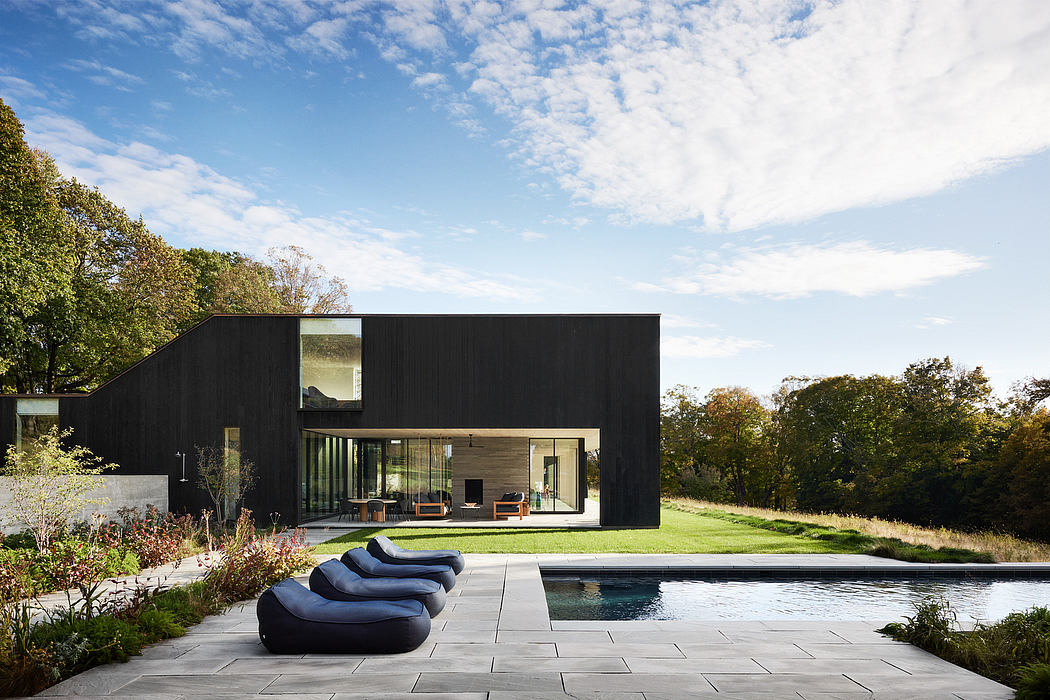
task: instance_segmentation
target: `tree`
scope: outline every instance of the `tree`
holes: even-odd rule
[[[40,154],[43,170],[49,174],[49,188],[62,211],[62,231],[74,257],[70,284],[63,294],[55,295],[25,319],[25,337],[14,353],[14,366],[8,371],[8,382],[22,392],[62,392],[94,388],[171,339],[193,311],[192,280],[177,251],[149,232],[141,219],[134,220],[95,189],[61,177],[48,156]]]
[[[893,461],[892,425],[896,417],[898,386],[892,378],[876,375],[860,378],[848,375],[818,379],[788,377],[776,398],[775,438],[777,454],[788,462],[797,506],[808,510],[865,512],[869,491],[881,464]]]
[[[963,512],[963,477],[970,466],[987,456],[997,429],[988,380],[980,367],[970,370],[954,366],[950,358],[921,360],[908,366],[901,377],[901,409],[893,428],[897,459],[891,468],[882,473],[876,490],[882,511],[888,516],[922,524],[931,522],[955,524]]]
[[[228,450],[222,447],[211,445],[197,448],[198,486],[207,493],[212,502],[217,520],[221,524],[234,519],[238,508],[242,503],[247,493],[254,487],[257,477],[254,463],[241,455],[239,448],[235,450]]]
[[[269,266],[241,253],[193,248],[181,251],[183,261],[191,268],[194,281],[196,311],[187,325],[192,325],[215,313],[277,313],[282,311],[282,305],[274,286],[274,273]]]
[[[274,277],[273,285],[285,313],[347,313],[352,311],[347,285],[343,279],[337,276],[329,277],[325,267],[311,262],[312,258],[302,247],[292,245],[282,248],[270,248],[267,254]]]
[[[712,495],[707,488],[698,488],[692,481],[702,472],[704,453],[703,449],[705,440],[702,428],[703,407],[696,398],[695,390],[683,385],[676,385],[663,395],[661,405],[661,488],[664,493],[688,495],[709,500]],[[684,487],[687,481],[694,487],[687,492]]]
[[[716,388],[708,394],[704,407],[702,425],[707,438],[704,457],[707,463],[719,469],[731,487],[738,505],[753,504],[764,505],[771,493],[768,482],[769,449],[768,436],[769,413],[754,394],[742,387]]]
[[[999,457],[1000,472],[1004,478],[1006,486],[1004,499],[1012,516],[1012,529],[1024,535],[1050,542],[1050,411],[1042,407],[1015,428],[1003,445]]]
[[[72,264],[69,247],[63,237],[61,210],[36,157],[23,139],[23,128],[12,109],[0,99],[0,388],[8,390],[14,387],[5,375],[18,353],[16,349],[26,338],[25,320],[37,312],[48,300],[67,292]]]
[[[23,525],[33,533],[40,552],[49,552],[54,537],[62,532],[70,521],[88,505],[102,505],[109,501],[105,497],[89,497],[89,492],[105,485],[101,472],[116,468],[115,464],[104,464],[86,448],[81,446],[66,447],[61,443],[73,433],[70,429],[62,431],[55,427],[34,441],[29,441],[20,451],[12,444],[8,449],[2,475],[11,480],[11,501],[5,509],[5,521]]]

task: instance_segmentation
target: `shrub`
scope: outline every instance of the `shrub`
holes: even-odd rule
[[[956,631],[956,615],[946,600],[930,600],[918,605],[915,617],[906,618],[909,622],[889,624],[880,631],[902,641],[906,641],[936,654],[947,660],[1003,683],[1014,684],[1031,675],[1036,688],[1044,672],[1032,669],[1033,665],[1050,664],[1050,608],[1038,607],[1008,615],[1001,622],[990,624],[977,624],[971,632]]]
[[[143,641],[148,644],[164,639],[185,636],[186,630],[176,622],[171,612],[154,607],[143,611],[138,617],[137,626]]]
[[[1016,688],[1015,700],[1044,700],[1050,697],[1050,664],[1044,663],[1037,663],[1024,666],[1019,670]]]
[[[23,530],[20,532],[11,534],[4,536],[0,542],[0,547],[7,549],[16,549],[37,550],[36,541],[31,531],[27,530]]]
[[[177,587],[164,592],[156,596],[153,602],[157,609],[170,614],[175,622],[184,627],[199,623],[208,612],[208,606],[202,602],[200,594],[202,586],[196,585],[196,596],[191,586]]]
[[[144,516],[140,515],[137,508],[122,508],[118,512],[123,520],[122,524],[111,523],[99,529],[98,540],[112,546],[121,546],[129,549],[136,554],[142,567],[150,568],[180,558],[187,534],[186,530],[187,520],[192,528],[192,516],[177,518],[170,514],[160,514],[154,506],[149,505]]]
[[[203,580],[226,604],[253,597],[258,594],[266,587],[313,565],[313,558],[302,534],[298,531],[289,536],[277,536],[261,537],[256,533],[250,511],[245,508],[241,514],[232,533],[224,536],[220,541],[221,551],[219,556],[207,555],[200,557],[201,564],[209,569]]]
[[[7,550],[0,549],[0,603],[24,599],[34,596],[38,591],[37,581],[39,577],[38,553],[34,550],[16,549]]]

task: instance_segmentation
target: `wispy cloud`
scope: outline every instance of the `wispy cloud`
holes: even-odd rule
[[[190,157],[138,142],[120,144],[101,138],[74,119],[54,114],[39,114],[25,119],[27,141],[52,153],[62,173],[100,187],[115,202],[133,212],[141,212],[153,231],[168,237],[175,234],[189,244],[260,254],[272,246],[300,244],[335,273],[345,277],[354,291],[372,291],[395,287],[416,291],[510,300],[528,299],[531,293],[511,280],[492,277],[421,256],[398,243],[416,234],[389,231],[351,213],[335,216],[313,217],[288,204],[263,200],[250,186],[221,174]]]
[[[0,94],[9,105],[18,106],[21,100],[31,101],[45,99],[45,94],[30,82],[15,76],[0,74]]]
[[[822,292],[838,293],[861,297],[884,292],[898,292],[984,267],[982,259],[962,252],[948,249],[916,248],[897,250],[877,246],[865,241],[846,243],[818,244],[794,244],[777,247],[730,249],[731,255],[709,253],[701,259],[685,257],[684,262],[696,269],[684,274],[670,277],[658,283],[636,283],[631,286],[640,291],[662,291],[683,294],[699,294],[732,297],[752,295],[783,299],[799,298]]]
[[[86,74],[88,79],[97,85],[112,87],[123,92],[131,92],[134,86],[142,85],[145,81],[141,77],[102,63],[98,60],[72,59],[66,64],[69,69]]]
[[[545,239],[548,237],[547,234],[529,230],[527,231],[523,231],[520,235],[521,239],[526,242],[533,242]]]
[[[733,336],[719,337],[705,337],[688,335],[684,336],[664,337],[661,341],[661,355],[670,358],[690,358],[694,359],[715,358],[723,358],[737,355],[744,351],[768,348],[772,345],[760,340],[738,338]]]

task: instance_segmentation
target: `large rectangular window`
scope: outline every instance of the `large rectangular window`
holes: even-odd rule
[[[59,399],[17,399],[16,408],[15,445],[17,450],[21,450],[24,442],[34,440],[50,430],[50,429],[59,425]]]
[[[362,396],[362,326],[360,318],[300,318],[300,364],[301,408],[337,409],[348,408],[360,408]]]

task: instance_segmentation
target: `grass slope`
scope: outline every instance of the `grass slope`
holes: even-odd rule
[[[809,553],[863,553],[865,548],[849,541],[821,540],[757,528],[750,525],[680,511],[664,506],[661,512],[661,527],[657,529],[607,529],[595,530],[496,528],[365,528],[318,545],[314,550],[319,554],[340,554],[348,548],[363,546],[373,535],[384,534],[401,546],[411,549],[456,549],[469,553]]]

